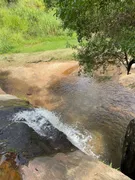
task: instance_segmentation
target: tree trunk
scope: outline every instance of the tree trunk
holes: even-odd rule
[[[132,64],[135,63],[135,60],[133,59],[128,63],[127,70],[127,76],[129,74]]]
[[[124,174],[128,176],[134,180],[135,180],[135,119],[133,119],[129,124],[127,128],[127,129],[126,133],[123,147],[123,151],[121,165],[121,170]]]

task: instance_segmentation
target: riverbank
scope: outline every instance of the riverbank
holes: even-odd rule
[[[29,99],[30,103],[37,107],[41,106],[51,110],[55,108],[62,103],[62,99],[55,98],[53,94],[49,92],[53,87],[58,85],[62,79],[66,78],[70,75],[75,74],[76,77],[80,68],[78,62],[74,58],[74,53],[77,51],[70,49],[62,49],[60,50],[47,51],[45,52],[31,53],[4,55],[0,55],[0,78],[1,88],[7,93],[15,95],[20,98],[25,99]],[[102,68],[98,71],[94,73],[94,77],[98,83],[102,83],[107,82],[112,80],[128,89],[129,90],[134,91],[135,85],[135,70],[131,68],[131,74],[126,75],[126,71],[124,67],[118,67],[110,66],[107,72],[103,73]]]
[[[0,67],[18,66],[29,66],[30,63],[34,64],[38,63],[45,62],[64,61],[68,61],[75,60],[74,53],[77,51],[70,48],[67,48],[65,49],[51,50],[43,52],[29,53],[24,53],[8,54],[0,55]]]
[[[49,88],[51,88],[56,84],[60,82],[60,80],[75,72],[77,74],[79,67],[78,62],[72,60],[73,53],[74,51],[70,49],[68,50],[50,51],[42,53],[26,54],[9,55],[5,57],[3,56],[0,57],[1,61],[0,62],[0,78],[1,88],[7,93],[15,95],[20,98],[24,99],[28,99],[30,103],[34,106],[38,107],[39,106],[44,107],[52,111],[53,107],[57,107],[61,102],[61,99],[58,100],[55,96],[51,93]],[[68,61],[69,60],[67,59],[71,57],[72,58]],[[56,60],[59,58],[59,61]]]

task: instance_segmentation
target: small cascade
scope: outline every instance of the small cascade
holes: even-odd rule
[[[13,118],[12,121],[15,122],[19,123],[19,122],[27,124],[27,125],[35,130],[39,135],[44,136],[50,136],[50,138],[55,138],[55,134],[53,134],[51,126],[52,124],[54,127],[65,134],[70,142],[79,149],[83,152],[88,155],[91,155],[95,157],[99,157],[93,153],[91,148],[90,147],[89,142],[91,141],[92,137],[90,133],[86,129],[83,133],[81,132],[80,132],[78,128],[61,122],[60,117],[60,116],[55,113],[42,108],[36,108],[32,110],[31,111],[27,110],[16,113]],[[51,125],[50,124],[51,122]]]

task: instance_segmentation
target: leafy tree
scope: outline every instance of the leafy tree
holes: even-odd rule
[[[48,8],[50,8],[55,7],[56,3],[56,0],[44,0],[45,3]]]
[[[113,62],[117,64],[121,61],[128,70],[128,67],[130,59],[135,57],[135,1],[133,0],[74,0],[55,0],[57,9],[57,15],[63,20],[63,24],[64,28],[69,28],[77,32],[78,37],[78,41],[79,41],[82,48],[79,48],[78,56],[80,61],[80,64],[84,66],[87,71],[90,71],[97,68],[101,65],[107,66],[108,62],[112,59],[114,60]]]
[[[18,1],[16,0],[6,0],[8,4],[15,3]]]

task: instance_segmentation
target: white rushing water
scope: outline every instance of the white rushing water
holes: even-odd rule
[[[26,110],[21,112],[16,113],[13,118],[13,121],[16,122],[22,122],[26,124],[30,127],[34,129],[38,134],[42,136],[46,136],[48,134],[47,132],[49,127],[48,126],[48,121],[57,129],[65,134],[70,142],[74,145],[79,149],[88,155],[93,155],[91,156],[97,157],[92,151],[90,147],[90,145],[88,145],[92,138],[89,132],[85,131],[83,133],[79,131],[80,130],[76,127],[73,127],[60,121],[60,117],[55,113],[42,108],[35,108],[34,110],[30,111]]]

